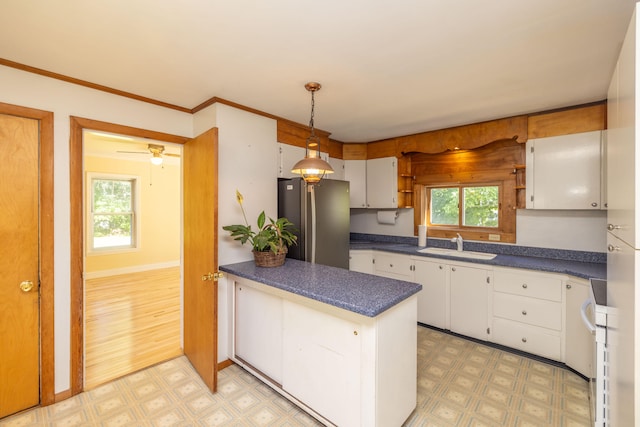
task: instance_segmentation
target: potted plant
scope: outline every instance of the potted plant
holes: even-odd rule
[[[294,224],[284,217],[275,220],[268,218],[268,223],[264,210],[260,213],[257,219],[257,231],[253,229],[248,223],[243,205],[243,195],[236,189],[236,198],[241,208],[245,221],[244,225],[238,224],[223,226],[223,230],[228,231],[234,240],[238,240],[242,244],[249,242],[253,249],[254,258],[256,265],[266,267],[273,267],[283,265],[289,246],[296,244],[297,236],[293,233],[294,229]]]

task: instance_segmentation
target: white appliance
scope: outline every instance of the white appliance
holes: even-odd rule
[[[598,279],[590,279],[590,297],[586,299],[582,305],[581,310],[582,319],[585,325],[594,336],[594,354],[593,354],[595,377],[591,379],[591,394],[592,414],[594,421],[594,426],[599,427],[608,426],[609,406],[609,392],[610,386],[609,379],[609,356],[607,348],[607,281]]]

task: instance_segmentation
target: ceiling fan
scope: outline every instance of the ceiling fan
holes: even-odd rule
[[[171,153],[165,153],[165,148],[163,145],[153,144],[148,144],[147,151],[116,151],[119,153],[144,154],[151,154],[150,160],[152,164],[157,165],[161,165],[163,162],[163,156],[180,157],[180,155]]]

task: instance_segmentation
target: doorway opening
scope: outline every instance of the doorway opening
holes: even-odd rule
[[[84,380],[83,389],[88,390],[110,381],[183,354],[181,338],[182,301],[181,234],[182,175],[180,158],[183,146],[177,144],[85,129],[83,133],[84,219]]]

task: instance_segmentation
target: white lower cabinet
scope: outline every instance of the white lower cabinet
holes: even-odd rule
[[[237,283],[235,287],[235,355],[251,365],[278,383],[282,383],[282,299],[267,293],[259,291],[250,286]]]
[[[450,329],[454,332],[471,337],[487,341],[490,333],[489,326],[489,299],[491,284],[491,271],[485,269],[468,267],[457,264],[451,266],[450,279]]]
[[[413,296],[397,304],[375,317],[365,316],[293,294],[258,282],[229,275],[235,289],[233,360],[318,418],[337,426],[364,426],[381,427],[401,425],[416,407],[417,298]]]
[[[583,325],[580,315],[580,306],[589,294],[587,281],[559,274],[504,267],[481,268],[480,264],[465,263],[433,258],[375,251],[351,251],[352,269],[391,278],[419,283],[424,287],[418,294],[417,311],[418,322],[478,339],[492,342],[564,363],[587,377],[591,376],[593,338]],[[372,256],[374,261],[373,268],[369,270],[369,262]]]
[[[361,334],[360,325],[312,309],[299,304],[284,301],[284,319],[283,362],[285,368],[282,384],[283,389],[338,426],[351,426],[360,425],[361,389]]]
[[[507,346],[557,361],[562,361],[562,332],[563,328],[562,313],[562,279],[554,275],[530,272],[525,270],[494,268],[493,298],[492,341]]]
[[[444,329],[449,329],[448,318],[448,301],[449,289],[448,284],[449,266],[437,260],[419,259],[414,259],[414,277],[415,281],[424,287],[418,294],[418,312],[417,314],[418,322]]]
[[[572,279],[566,282],[564,287],[565,313],[565,329],[564,333],[565,347],[565,363],[572,368],[589,378],[594,378],[593,367],[594,341],[594,337],[587,329],[582,320],[580,312],[582,304],[590,296],[589,284],[586,280]]]
[[[373,253],[371,250],[349,250],[349,270],[354,271],[370,274],[374,274]]]
[[[398,254],[382,252],[376,252],[374,255],[374,273],[379,276],[391,278],[400,280],[413,281],[414,277],[413,266],[414,262],[409,255]]]

